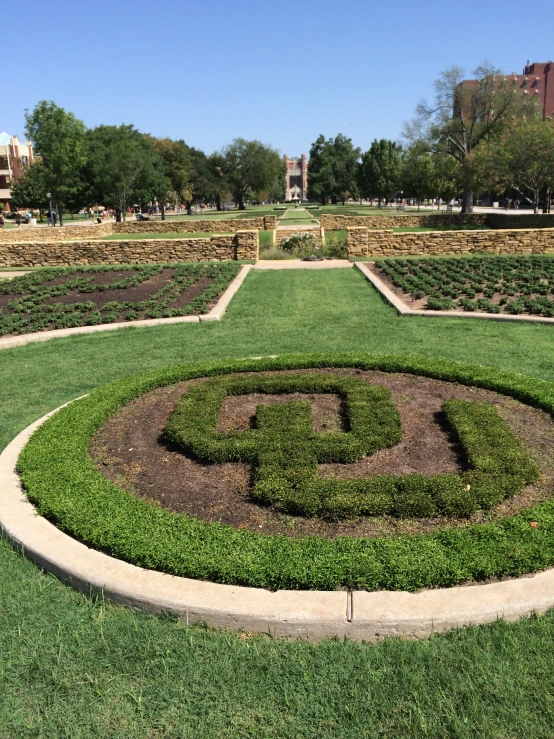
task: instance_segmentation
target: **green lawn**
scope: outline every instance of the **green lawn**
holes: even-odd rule
[[[0,738],[10,739],[207,737],[296,738],[418,737],[510,739],[526,737],[550,739],[554,734],[554,615],[462,630],[423,641],[388,640],[374,646],[333,640],[320,644],[278,641],[263,636],[248,638],[185,625],[168,618],[148,616],[84,597],[45,574],[0,539]],[[252,271],[221,322],[128,329],[47,342],[0,352],[1,446],[35,419],[64,402],[117,378],[178,362],[290,352],[349,350],[426,354],[510,369],[554,381],[554,334],[550,326],[451,319],[400,318],[381,299],[356,269],[320,271]]]

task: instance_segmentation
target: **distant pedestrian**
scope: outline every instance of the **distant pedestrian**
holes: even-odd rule
[[[5,227],[5,221],[4,217],[2,213],[0,213],[0,229],[6,228]]]
[[[22,218],[20,214],[18,212],[15,217],[15,222],[17,226],[18,230],[21,226],[22,222]]]
[[[516,199],[514,202],[514,209],[517,210],[519,209],[520,202],[519,199]]]

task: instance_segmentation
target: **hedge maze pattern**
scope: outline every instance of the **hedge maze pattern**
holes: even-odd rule
[[[471,469],[461,474],[440,474],[427,478],[419,474],[397,475],[375,475],[347,480],[318,477],[318,462],[355,462],[381,449],[393,446],[402,439],[400,418],[387,389],[356,379],[323,374],[209,379],[183,396],[165,429],[166,437],[203,463],[250,462],[255,467],[252,495],[255,500],[290,514],[338,519],[355,515],[413,517],[426,517],[440,514],[467,516],[479,508],[488,509],[505,498],[516,494],[537,478],[538,472],[520,443],[492,405],[486,402],[450,400],[443,407],[448,423],[459,439]],[[348,430],[344,433],[322,433],[313,430],[310,403],[297,401],[271,406],[258,405],[256,415],[256,428],[251,431],[216,433],[217,417],[227,395],[244,395],[249,393],[336,393],[343,399]]]

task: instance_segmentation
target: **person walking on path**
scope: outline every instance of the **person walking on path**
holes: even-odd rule
[[[22,218],[20,214],[18,212],[15,217],[15,221],[18,229],[20,229],[22,222]]]

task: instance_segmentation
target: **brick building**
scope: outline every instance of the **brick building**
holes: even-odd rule
[[[307,199],[308,178],[308,162],[306,154],[302,154],[301,158],[289,158],[286,154],[284,157],[286,167],[285,198],[286,201],[298,200],[302,201]]]
[[[31,143],[29,142],[22,144],[17,136],[11,136],[6,133],[0,133],[0,202],[9,207],[9,202],[11,198],[11,184],[20,174],[23,168],[28,164],[33,161],[33,152]]]
[[[526,97],[538,105],[543,116],[554,117],[554,62],[550,61],[542,63],[535,62],[530,65],[529,60],[521,75],[511,74],[502,78],[505,83],[512,86],[522,97]],[[479,80],[465,80],[461,85],[475,87],[479,84]]]

